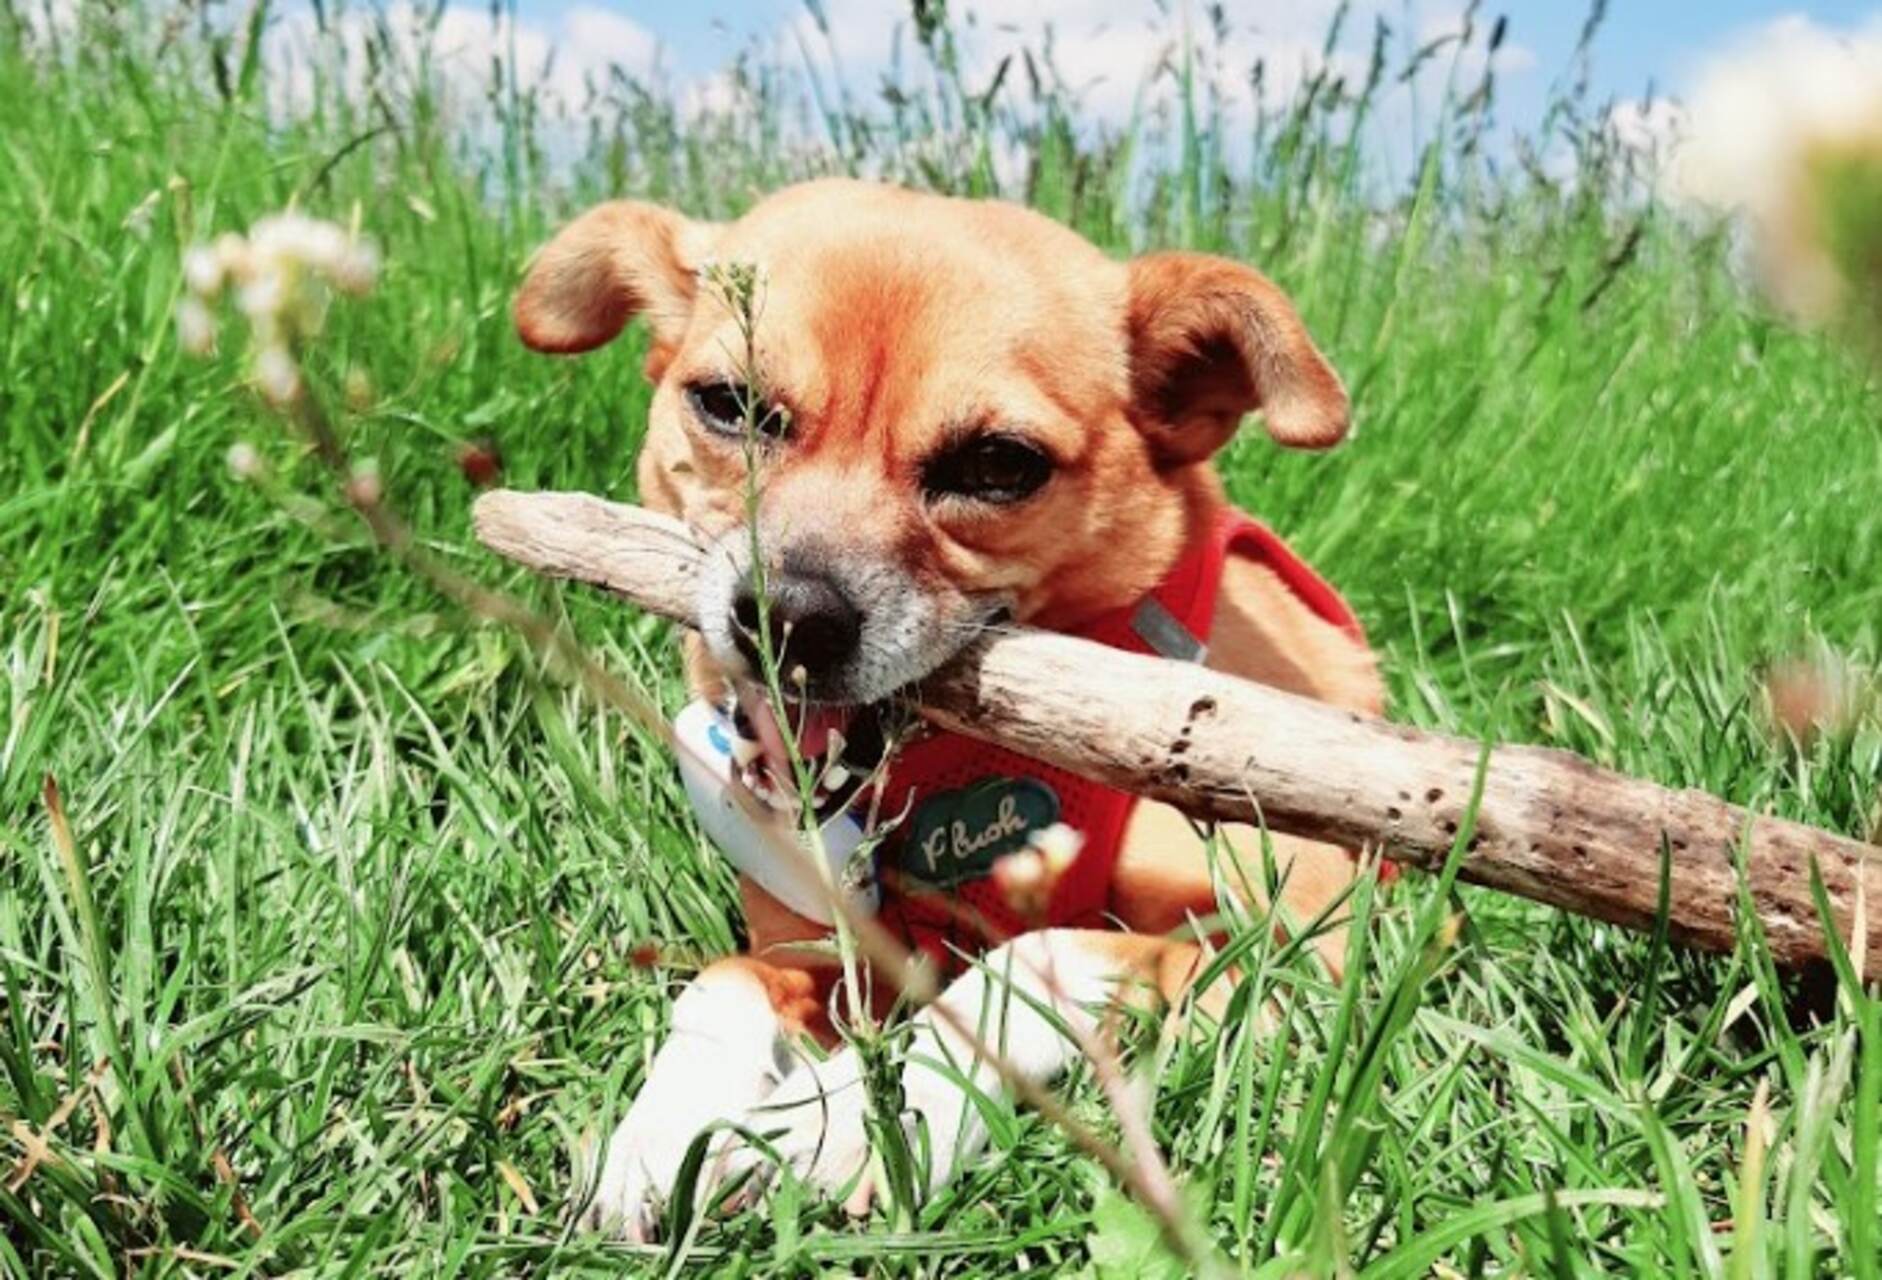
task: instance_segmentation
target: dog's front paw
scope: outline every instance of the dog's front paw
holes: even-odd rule
[[[748,1118],[748,1129],[765,1141],[744,1146],[732,1157],[728,1177],[751,1174],[753,1189],[770,1179],[778,1164],[826,1198],[844,1196],[852,1214],[865,1214],[874,1197],[869,1165],[871,1152],[866,1123],[869,1104],[858,1053],[845,1049],[823,1061],[803,1061]]]
[[[805,1062],[785,1078],[768,1100],[752,1113],[747,1128],[766,1141],[747,1145],[729,1156],[727,1179],[748,1173],[753,1191],[770,1179],[779,1164],[825,1199],[841,1198],[851,1216],[864,1216],[880,1196],[868,1125],[870,1102],[862,1076],[862,1058],[853,1050],[845,1050],[821,1062]],[[904,1109],[900,1122],[913,1156],[928,1163],[918,1191],[931,1195],[952,1169],[962,1135],[961,1117],[967,1100],[951,1078],[913,1064],[903,1074]],[[916,1135],[926,1129],[927,1142],[918,1144]]]
[[[741,1121],[774,1088],[781,1072],[785,1040],[766,991],[746,973],[730,967],[709,970],[680,996],[674,1010],[672,1034],[657,1054],[642,1089],[586,1175],[578,1171],[579,1226],[640,1242],[652,1239],[673,1196],[687,1152],[697,1137],[715,1125]],[[725,1154],[737,1138],[728,1128],[715,1136],[696,1189],[702,1199],[719,1183]]]
[[[580,1228],[642,1244],[655,1238],[666,1207],[670,1203],[687,1150],[711,1120],[700,1123],[697,1116],[659,1105],[658,1100],[642,1096],[601,1150],[599,1168],[578,1179],[587,1197],[579,1221]],[[701,1177],[701,1188],[711,1186],[711,1166],[726,1142],[715,1138],[713,1152]]]

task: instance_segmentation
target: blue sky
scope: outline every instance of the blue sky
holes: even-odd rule
[[[1748,0],[1613,0],[1596,46],[1596,86],[1603,95],[1639,98],[1650,85],[1676,93],[1701,55],[1740,33],[1789,14],[1800,14],[1828,27],[1853,27],[1882,17],[1882,4],[1876,0],[1790,4]],[[666,67],[685,78],[711,72],[745,39],[782,30],[805,13],[801,0],[519,0],[522,17],[551,25],[571,8],[606,9],[637,24],[658,41]],[[1518,112],[1528,102],[1540,102],[1544,88],[1564,67],[1586,13],[1586,4],[1516,2],[1484,6],[1488,14],[1507,12],[1511,21],[1510,40],[1534,57],[1506,78],[1507,100]],[[1117,12],[1133,7],[1148,15],[1155,12],[1151,0],[1026,0],[1016,8],[1030,15],[1053,13],[1064,30],[1091,24],[1093,11]],[[1283,25],[1329,7],[1321,0],[1269,0],[1233,3],[1228,6],[1236,21],[1249,27]],[[973,8],[986,24],[1016,10],[1000,0],[953,0],[949,7],[957,14]],[[1399,29],[1415,32],[1419,23],[1459,11],[1460,4],[1412,4],[1410,19],[1398,18]],[[836,10],[867,4],[878,13],[906,14],[903,0],[863,0],[847,5],[831,3]],[[1407,12],[1401,3],[1377,4],[1389,16]],[[1179,14],[1184,0],[1168,0]]]

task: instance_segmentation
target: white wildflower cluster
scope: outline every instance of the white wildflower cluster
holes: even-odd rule
[[[212,352],[218,336],[213,304],[228,292],[248,322],[253,338],[252,373],[257,387],[271,403],[284,407],[299,398],[302,384],[294,346],[320,333],[333,292],[362,296],[375,286],[381,262],[374,244],[334,223],[290,211],[261,219],[245,237],[226,233],[212,245],[199,245],[187,251],[182,266],[188,292],[176,311],[179,344],[192,355]]]
[[[1703,71],[1688,102],[1671,176],[1680,195],[1744,217],[1763,283],[1776,302],[1804,320],[1833,319],[1880,283],[1856,278],[1882,244],[1882,168],[1882,25],[1858,35],[1840,35],[1797,16],[1773,23],[1736,48],[1714,59]],[[1851,235],[1876,239],[1850,244]]]

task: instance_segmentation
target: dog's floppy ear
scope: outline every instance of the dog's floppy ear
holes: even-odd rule
[[[696,294],[696,269],[718,229],[715,224],[693,222],[666,208],[634,201],[615,201],[594,207],[561,230],[537,255],[514,302],[514,319],[523,341],[534,350],[560,354],[586,352],[615,338],[634,314],[645,314],[659,343],[678,341]]]
[[[1172,464],[1202,461],[1231,439],[1245,413],[1260,408],[1268,432],[1280,444],[1303,448],[1328,448],[1343,438],[1349,426],[1348,400],[1340,379],[1315,346],[1290,301],[1269,279],[1251,268],[1223,258],[1195,253],[1161,252],[1141,256],[1130,262],[1128,323],[1133,413],[1160,456]]]

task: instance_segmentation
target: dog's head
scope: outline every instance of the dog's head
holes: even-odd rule
[[[926,674],[1000,617],[1066,630],[1144,595],[1167,571],[1218,495],[1207,462],[1254,409],[1282,445],[1330,447],[1347,431],[1346,394],[1284,295],[1257,271],[1219,257],[1160,252],[1117,263],[1062,226],[1015,205],[949,199],[856,182],[824,181],[786,189],[732,224],[703,224],[643,203],[608,203],[575,220],[541,252],[516,299],[516,323],[530,347],[564,354],[604,345],[637,313],[652,331],[647,370],[656,387],[641,474],[644,501],[671,509],[716,543],[701,585],[700,622],[712,659],[732,677],[751,670],[761,613],[812,702],[869,703]],[[708,268],[711,263],[751,265],[760,278],[750,343]]]

